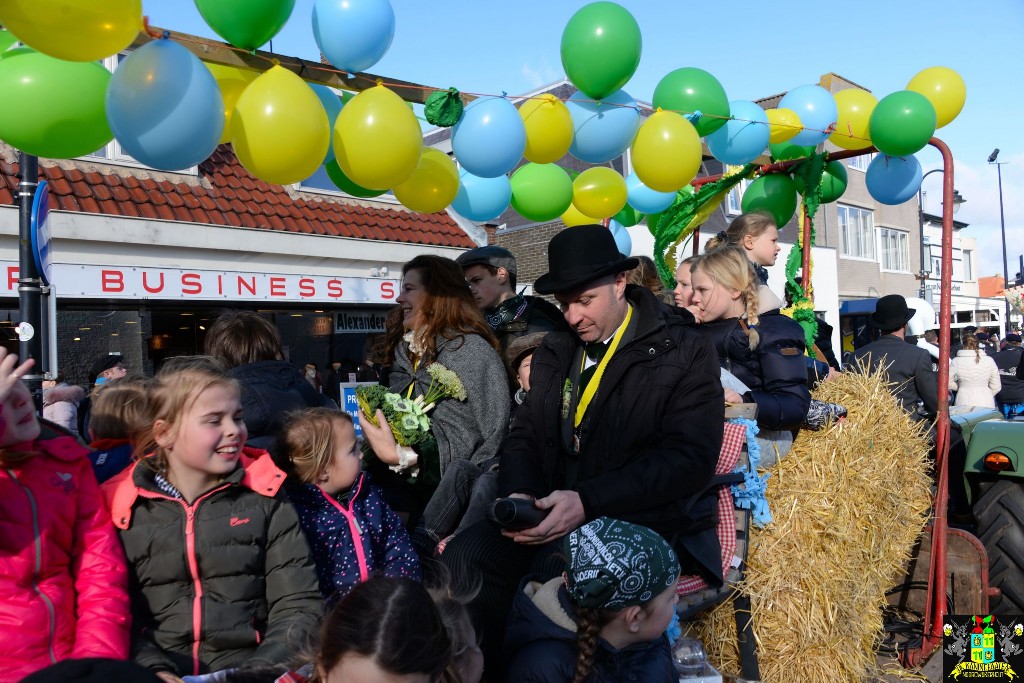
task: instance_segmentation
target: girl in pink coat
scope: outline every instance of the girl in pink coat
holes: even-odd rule
[[[89,657],[125,659],[128,655],[130,617],[125,560],[85,449],[69,436],[41,432],[30,393],[20,379],[32,365],[31,359],[17,368],[17,358],[0,348],[0,682],[18,681],[27,675],[63,659]]]

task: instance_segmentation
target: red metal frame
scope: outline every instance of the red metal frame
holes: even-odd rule
[[[950,427],[948,401],[940,401],[936,425],[936,459],[937,485],[931,529],[932,536],[923,638],[919,647],[906,650],[904,666],[919,667],[942,643],[942,628],[946,612],[947,576],[947,511],[949,476],[946,465],[948,459]],[[954,162],[948,146],[938,138],[933,137],[928,143],[940,152],[943,162],[941,270],[940,290],[938,387],[948,387],[950,336],[953,218]],[[811,245],[810,240],[811,217],[805,217],[803,228],[803,245],[802,264],[804,273],[810,272]],[[759,174],[786,172],[805,159],[795,159],[760,166]],[[847,150],[829,153],[826,161],[845,159],[876,152],[874,146],[858,150]],[[722,174],[697,178],[691,183],[695,188],[721,178]],[[699,226],[691,237],[694,255],[698,254]],[[988,591],[987,566],[982,571],[983,590]]]

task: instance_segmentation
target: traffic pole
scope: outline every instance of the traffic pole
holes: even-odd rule
[[[29,358],[35,359],[35,366],[22,378],[31,393],[38,413],[42,411],[42,395],[43,367],[41,325],[41,281],[38,271],[31,236],[32,208],[38,181],[38,157],[21,152],[19,156],[19,167],[21,178],[19,185],[19,274],[18,287],[20,320],[17,329],[19,340],[19,355],[21,363]]]

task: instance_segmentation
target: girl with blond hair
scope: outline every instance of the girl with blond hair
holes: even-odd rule
[[[718,353],[721,366],[737,377],[750,390],[741,394],[729,388],[724,392],[728,403],[752,402],[758,405],[758,424],[764,428],[774,430],[799,428],[807,415],[810,401],[804,357],[804,333],[799,324],[787,317],[770,311],[778,308],[777,300],[759,281],[748,258],[739,247],[721,246],[704,253],[692,264],[691,273],[693,292],[692,302],[699,310],[703,322],[695,330],[711,339]]]

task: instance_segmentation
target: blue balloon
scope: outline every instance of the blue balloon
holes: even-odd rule
[[[327,115],[330,129],[333,131],[336,120],[342,109],[343,103],[338,95],[328,87],[323,85],[309,83],[310,86],[321,101]],[[327,163],[335,159],[333,147],[333,135],[332,133],[328,151],[323,163]]]
[[[635,172],[631,172],[626,179],[627,193],[627,201],[630,207],[641,213],[649,214],[662,212],[671,206],[676,196],[676,192],[659,192],[644,185]]]
[[[582,92],[575,92],[566,103],[573,120],[574,136],[569,150],[570,154],[582,161],[593,164],[604,163],[623,155],[632,143],[641,123],[640,115],[635,101],[622,89],[601,100],[595,102]]]
[[[111,130],[125,151],[141,163],[162,170],[180,170],[196,165],[206,159],[217,147],[225,124],[223,101],[216,80],[202,62],[187,49],[170,40],[157,40],[148,43],[130,53],[112,75],[106,96],[106,113]]]
[[[789,108],[798,115],[804,128],[815,130],[803,130],[788,141],[792,144],[799,146],[818,145],[828,138],[830,134],[827,129],[838,122],[838,107],[830,92],[818,85],[803,85],[790,90],[778,103],[777,108]]]
[[[460,185],[456,198],[452,201],[451,206],[457,213],[473,221],[480,222],[492,220],[498,217],[508,208],[512,195],[512,189],[508,176],[502,175],[492,178],[485,178],[474,175],[465,170],[460,170]]]
[[[473,175],[485,178],[494,178],[512,171],[522,158],[526,143],[525,125],[516,108],[508,99],[501,97],[485,97],[473,101],[465,109],[462,116],[453,128],[452,137],[452,148],[460,165]]]
[[[760,155],[769,144],[770,133],[767,114],[760,106],[751,101],[736,100],[729,103],[731,119],[726,122],[724,126],[706,136],[707,145],[713,156],[724,163],[734,165],[742,165],[750,162]]]
[[[922,168],[915,156],[895,157],[879,154],[871,162],[866,173],[865,179],[869,195],[880,203],[888,205],[898,205],[910,200],[918,193],[922,180]]]
[[[631,256],[632,244],[631,238],[626,228],[618,221],[611,219],[608,227],[612,234],[619,252],[625,256]]]
[[[312,24],[314,37],[320,50],[335,67],[350,73],[358,73],[366,70],[378,62],[388,50],[393,40],[395,29],[395,14],[388,0],[315,0],[312,15]]]

